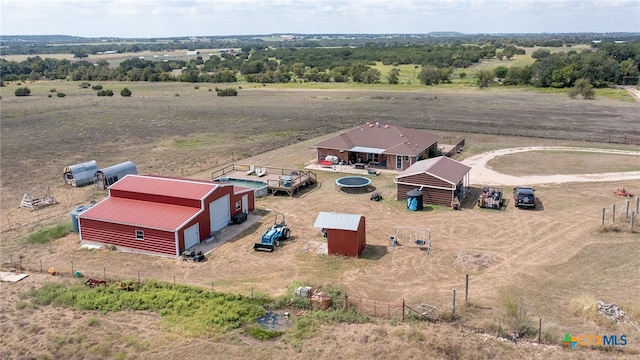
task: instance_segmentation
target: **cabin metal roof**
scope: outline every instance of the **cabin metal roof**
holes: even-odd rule
[[[441,179],[455,185],[458,184],[471,169],[472,168],[445,156],[441,156],[424,160],[418,161],[402,172],[396,177],[396,182],[402,182],[402,178],[417,174],[426,173]]]

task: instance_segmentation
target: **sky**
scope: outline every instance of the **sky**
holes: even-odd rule
[[[492,34],[507,33],[640,32],[640,0],[369,0],[106,0],[0,0],[0,35],[68,35],[84,37],[117,37],[132,38],[280,34],[422,34],[437,31],[455,31],[469,34],[488,33]]]

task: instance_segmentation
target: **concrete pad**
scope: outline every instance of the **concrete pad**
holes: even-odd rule
[[[201,251],[205,255],[232,239],[251,226],[257,223],[262,217],[262,216],[249,213],[245,222],[235,225],[228,225],[215,234],[213,238],[210,238],[195,246],[189,249],[197,252]]]

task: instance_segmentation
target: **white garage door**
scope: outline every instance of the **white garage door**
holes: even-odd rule
[[[211,203],[209,207],[210,214],[211,232],[217,231],[227,226],[230,220],[230,214],[229,195],[225,195],[225,196]]]
[[[198,244],[200,242],[199,231],[199,225],[197,222],[196,224],[186,229],[185,229],[184,233],[185,245],[185,249],[187,249]]]

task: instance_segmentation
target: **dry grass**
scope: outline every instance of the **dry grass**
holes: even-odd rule
[[[510,154],[496,158],[488,162],[489,166],[496,171],[507,174],[524,176],[529,175],[581,174],[593,173],[638,171],[640,168],[640,156],[634,156],[617,155],[570,151],[536,151],[522,153]]]
[[[53,87],[68,94],[64,99],[48,99],[37,92],[28,100],[2,97],[2,263],[19,259],[31,276],[17,284],[0,283],[2,312],[0,348],[29,357],[54,357],[61,353],[109,357],[172,358],[197,356],[204,347],[227,358],[274,358],[274,348],[282,358],[418,358],[429,354],[434,358],[566,358],[562,348],[520,345],[458,330],[449,326],[379,320],[377,324],[323,326],[315,337],[301,340],[298,348],[284,341],[254,342],[235,332],[218,339],[192,339],[165,332],[156,316],[142,313],[82,313],[49,307],[36,309],[21,304],[20,292],[54,279],[34,272],[42,262],[45,272],[51,265],[64,274],[71,273],[71,263],[88,276],[129,279],[140,277],[191,284],[247,295],[252,291],[278,296],[295,280],[336,286],[352,296],[386,301],[405,301],[413,307],[426,302],[443,311],[451,307],[451,288],[464,289],[465,273],[470,272],[470,299],[476,306],[463,314],[464,327],[494,331],[502,312],[497,289],[517,286],[531,318],[541,317],[551,332],[589,333],[594,325],[571,313],[570,299],[585,295],[637,309],[640,290],[640,254],[635,233],[594,231],[601,221],[602,209],[619,200],[608,183],[546,185],[536,189],[542,205],[536,212],[511,208],[498,212],[482,211],[471,206],[455,212],[443,207],[411,213],[395,199],[393,177],[381,174],[372,181],[385,200],[373,203],[367,194],[344,194],[331,186],[339,173],[319,172],[320,186],[293,199],[278,196],[259,199],[256,207],[286,214],[294,238],[275,253],[261,253],[251,250],[257,236],[269,226],[271,218],[212,252],[204,264],[104,250],[79,252],[77,233],[40,245],[25,245],[22,239],[44,225],[69,219],[69,212],[78,204],[101,199],[105,194],[89,188],[64,188],[60,176],[63,166],[95,158],[102,167],[126,160],[135,161],[141,172],[209,179],[213,167],[247,156],[241,162],[274,166],[299,167],[311,162],[316,153],[308,146],[355,122],[357,114],[407,125],[422,124],[445,104],[424,100],[435,95],[431,90],[408,93],[371,93],[364,90],[303,91],[252,89],[229,101],[217,99],[205,89],[194,90],[192,84],[126,84],[135,93],[131,99],[99,99],[76,88],[77,84],[34,84],[44,92]],[[323,239],[312,226],[318,211],[337,211],[367,215],[367,244],[375,249],[375,256],[357,259],[318,256],[301,251],[307,242]],[[449,121],[476,118],[478,123],[500,103],[517,112],[536,107],[538,119],[546,112],[573,113],[575,104],[551,95],[445,92],[437,95],[449,106],[459,103],[458,114],[444,109],[441,116]],[[465,156],[503,147],[534,145],[586,145],[579,142],[454,132],[442,133],[467,137]],[[391,252],[387,237],[395,225],[417,225],[430,228],[434,247],[430,255],[406,245]],[[34,212],[14,208],[27,189],[49,183],[61,204]],[[579,105],[621,114],[613,127],[623,127],[632,115],[628,104],[597,101]],[[633,357],[640,335],[619,324],[615,331],[629,333],[629,348],[623,353]],[[500,120],[517,130],[504,109],[487,126]],[[601,353],[580,351],[575,357],[598,358]],[[562,156],[544,160],[558,169]],[[396,98],[392,101],[371,100],[381,94]],[[533,153],[530,161],[542,163],[541,154]],[[335,116],[332,121],[314,116],[320,113]],[[236,111],[236,115],[220,115],[221,109]],[[584,120],[583,127],[589,129],[594,118]],[[591,168],[595,173],[608,167],[604,164]],[[622,184],[631,189],[633,181]],[[81,332],[85,338],[72,337]]]

